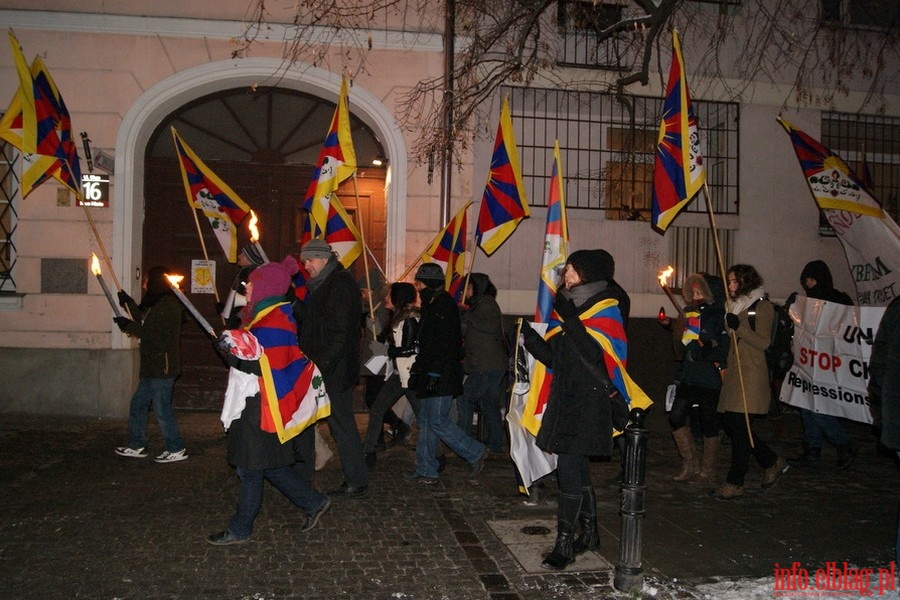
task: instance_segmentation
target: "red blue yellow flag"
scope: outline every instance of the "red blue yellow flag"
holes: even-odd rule
[[[652,226],[662,234],[677,215],[697,193],[705,182],[705,171],[701,149],[697,119],[692,106],[685,73],[683,59],[677,33],[673,31],[673,58],[664,102],[655,161],[652,200]]]
[[[511,119],[508,100],[504,100],[487,183],[483,196],[478,219],[475,236],[478,245],[486,254],[491,255],[514,231],[521,220],[530,215],[521,174],[520,165]]]
[[[457,303],[462,302],[467,230],[467,209],[471,203],[467,203],[436,236],[429,247],[422,255],[423,262],[430,262],[438,264],[443,270],[445,274],[445,288],[451,295]]]
[[[351,218],[339,201],[334,195],[329,195],[328,200],[328,215],[324,233],[316,228],[317,232],[314,236],[312,229],[316,227],[311,212],[307,217],[301,236],[301,246],[314,237],[321,238],[332,247],[342,265],[347,269],[362,254],[362,248],[361,237]]]
[[[229,262],[235,263],[237,259],[237,228],[250,211],[250,207],[195,154],[173,127],[172,132],[188,202],[192,209],[200,209],[207,218],[217,239],[226,255]]]
[[[535,322],[544,323],[549,321],[553,310],[553,305],[561,273],[567,258],[568,231],[564,197],[564,183],[562,175],[562,168],[558,140],[554,147],[554,157],[548,199],[548,208],[541,270],[535,316]]]
[[[297,327],[289,302],[280,302],[257,313],[248,328],[264,348],[260,362],[262,374],[260,382],[262,408],[260,426],[262,430],[277,433],[282,444],[297,435],[313,423],[330,415],[330,404],[320,372],[314,364],[300,349],[297,343]]]
[[[357,167],[356,157],[351,135],[348,102],[348,81],[345,76],[342,81],[338,102],[316,165],[312,180],[307,190],[303,207],[313,219],[314,225],[312,229],[313,237],[320,237],[319,233],[326,230],[331,209],[332,197],[340,183],[354,174]]]

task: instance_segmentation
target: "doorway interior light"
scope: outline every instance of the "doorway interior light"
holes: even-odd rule
[[[383,166],[387,164],[388,160],[384,156],[378,155],[372,160],[372,165],[377,166]]]

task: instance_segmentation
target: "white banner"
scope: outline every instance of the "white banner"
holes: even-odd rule
[[[864,423],[872,423],[867,392],[869,361],[873,341],[885,307],[847,306],[798,296],[790,308],[790,314],[795,326],[793,341],[794,364],[785,377],[780,393],[780,399],[787,404]]]

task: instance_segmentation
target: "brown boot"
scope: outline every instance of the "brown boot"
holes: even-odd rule
[[[709,492],[709,495],[714,498],[721,500],[731,500],[739,497],[743,495],[743,487],[734,485],[726,482],[725,484]]]
[[[700,472],[689,482],[693,485],[708,485],[712,483],[715,478],[720,440],[719,436],[704,437]]]
[[[689,428],[685,426],[673,431],[672,434],[682,460],[682,469],[679,474],[673,477],[673,481],[686,481],[690,479],[699,472],[698,457],[695,447],[692,435]]]

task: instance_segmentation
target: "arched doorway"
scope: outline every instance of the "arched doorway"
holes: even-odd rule
[[[196,154],[256,212],[262,232],[260,244],[272,261],[297,252],[307,214],[301,209],[308,185],[336,104],[299,91],[257,87],[225,90],[200,98],[175,111],[159,125],[148,144],[145,168],[145,206],[143,228],[142,271],[146,272],[155,265],[164,265],[185,276],[190,273],[192,261],[204,259],[203,246],[214,264],[216,294],[204,293],[192,294],[189,285],[182,290],[211,324],[222,325],[215,307],[216,299],[225,299],[239,268],[228,263],[206,219],[200,214],[200,230],[205,242],[201,245],[186,196],[170,130],[174,127]],[[376,157],[384,157],[384,150],[370,129],[351,114],[351,132],[359,166],[355,182],[343,184],[337,194],[358,228],[362,227],[372,258],[380,265],[384,263],[385,224],[383,219],[385,168],[370,165]],[[184,328],[182,374],[174,394],[177,405],[183,408],[218,409],[226,384],[221,364],[203,330],[191,324]],[[239,249],[249,243],[247,222],[238,228]],[[365,276],[361,259],[350,267],[358,279]]]

